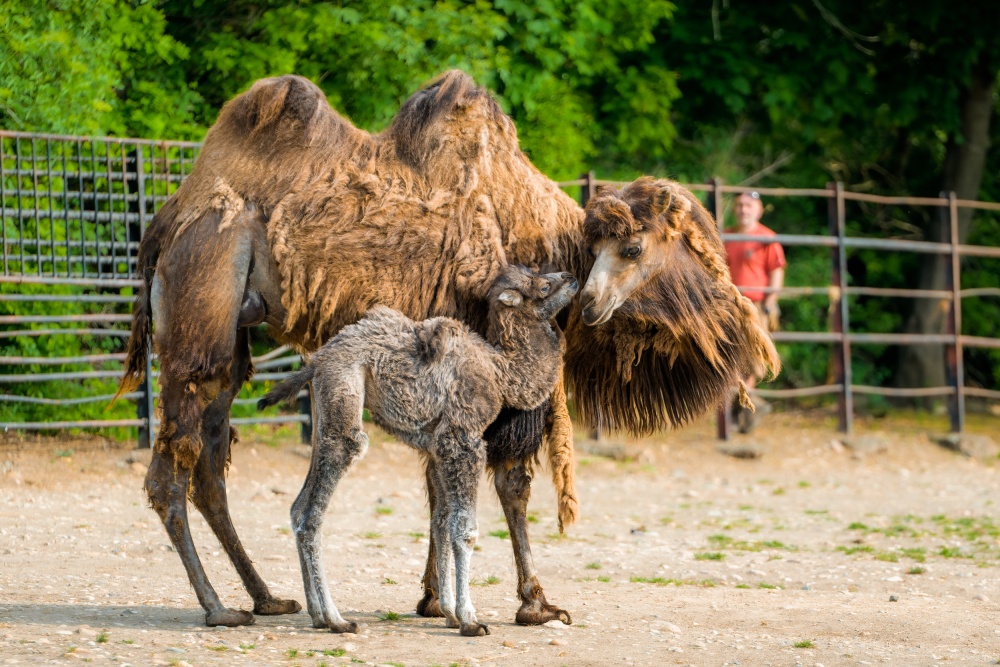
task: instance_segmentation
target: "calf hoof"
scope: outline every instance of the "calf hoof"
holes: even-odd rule
[[[487,625],[478,623],[465,625],[460,626],[460,632],[461,636],[472,637],[485,636],[491,634]]]
[[[293,614],[301,611],[302,607],[296,600],[284,600],[275,598],[271,598],[254,606],[254,614],[259,615],[274,615]]]
[[[416,609],[416,613],[423,617],[444,617],[438,598],[432,592],[425,592],[424,596],[418,603]]]
[[[339,622],[328,622],[320,620],[321,621],[313,621],[313,628],[327,628],[333,633],[341,634],[346,633],[357,633],[358,625],[356,622],[349,621]]]
[[[552,605],[526,602],[517,612],[515,620],[518,624],[527,625],[541,625],[549,621],[556,620],[560,621],[567,625],[571,625],[572,621],[568,612]]]
[[[206,613],[206,624],[211,627],[220,626],[232,627],[253,625],[255,622],[254,614],[245,611],[224,608],[219,610]]]

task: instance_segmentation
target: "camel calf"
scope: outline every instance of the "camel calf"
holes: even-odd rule
[[[487,342],[456,319],[438,317],[416,323],[397,311],[381,306],[371,309],[361,321],[346,327],[314,355],[307,366],[275,387],[258,404],[259,409],[295,395],[305,383],[312,379],[317,418],[310,471],[291,512],[303,574],[308,609],[315,627],[326,627],[335,632],[355,632],[357,625],[342,618],[330,597],[322,564],[320,526],[331,495],[351,462],[364,454],[369,440],[362,428],[362,409],[368,407],[374,423],[428,457],[430,491],[439,501],[433,506],[432,527],[435,542],[440,606],[449,627],[459,627],[463,636],[489,635],[488,627],[478,622],[469,594],[470,558],[478,535],[475,492],[488,455],[482,435],[504,406],[525,410],[534,409],[550,396],[561,365],[561,340],[550,321],[577,294],[577,281],[570,273],[535,274],[522,267],[510,266],[495,282],[488,295]],[[452,558],[455,566],[455,589],[451,580]]]

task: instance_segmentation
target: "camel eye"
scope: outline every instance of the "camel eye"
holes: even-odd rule
[[[540,286],[538,290],[539,296],[543,297],[547,296],[551,290],[551,286],[547,281]]]
[[[622,247],[620,251],[620,256],[624,259],[634,259],[638,257],[641,253],[642,249],[641,245],[635,244]]]
[[[593,247],[589,245],[586,248],[586,252],[588,253],[590,257],[595,257],[595,253]]]

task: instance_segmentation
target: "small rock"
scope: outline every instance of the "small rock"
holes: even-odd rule
[[[549,643],[550,645],[557,646],[563,646],[567,645],[567,641],[560,639],[552,639]]]
[[[569,627],[560,620],[551,620],[543,624],[545,627],[557,629],[563,629]]]
[[[963,454],[971,458],[984,459],[991,459],[996,457],[1000,451],[1000,446],[991,437],[981,434],[963,434],[952,433],[941,435],[928,435],[932,441],[947,449]]]
[[[347,652],[353,652],[357,650],[357,645],[353,643],[349,642],[346,642],[341,648]]]
[[[972,597],[972,599],[977,601],[984,602],[988,602],[991,600],[984,594],[978,594]]]
[[[82,625],[76,629],[75,633],[83,637],[91,638],[96,637],[96,633],[93,629],[86,625]]]
[[[761,458],[764,454],[764,450],[759,444],[752,442],[729,445],[721,445],[716,449],[721,453],[734,458],[751,460]]]
[[[514,642],[509,640],[505,640],[501,645],[507,648],[516,648],[519,646]]]
[[[837,453],[843,452],[845,448],[841,442],[837,440],[831,440],[828,444],[829,449]]]
[[[667,622],[663,624],[664,628],[669,631],[676,634],[680,634],[681,630],[678,626],[672,623]]]
[[[176,653],[186,653],[185,649],[180,648],[176,647],[167,647],[165,650],[169,652]]]
[[[684,652],[682,648],[677,646],[674,646],[668,649],[671,652],[679,653],[683,653]]]
[[[273,494],[278,495],[289,495],[289,492],[279,487],[273,487],[270,489]]]
[[[801,590],[810,591],[811,589],[810,585],[806,584],[807,585],[803,585]]]
[[[899,599],[897,595],[892,595],[889,597],[889,601],[892,602],[897,602]]]
[[[851,450],[856,455],[868,455],[881,453],[887,451],[888,447],[888,443],[882,436],[871,434],[843,439],[842,443]]]

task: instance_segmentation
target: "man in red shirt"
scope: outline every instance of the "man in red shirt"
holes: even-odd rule
[[[727,241],[725,243],[732,280],[757,307],[763,325],[771,332],[778,328],[778,295],[776,291],[765,292],[757,288],[779,289],[783,286],[784,269],[786,262],[783,249],[779,243],[763,243],[755,241]],[[726,233],[770,237],[775,236],[775,232],[760,223],[763,212],[763,205],[758,192],[747,192],[735,197],[733,209],[737,226],[726,229]],[[751,413],[737,411],[738,428],[742,432],[748,432],[754,425]],[[750,377],[745,380],[748,388],[755,387],[758,378]]]

